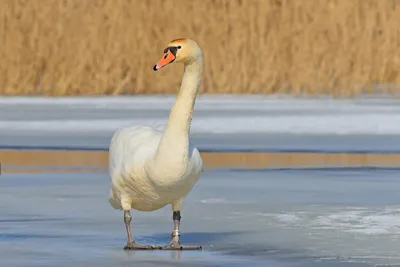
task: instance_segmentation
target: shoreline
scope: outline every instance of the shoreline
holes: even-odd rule
[[[400,153],[385,153],[329,152],[216,152],[205,152],[201,152],[205,170],[222,169],[230,168],[255,170],[285,168],[291,169],[304,168],[367,168],[395,168],[400,167]],[[94,150],[62,150],[40,149],[32,150],[16,149],[1,149],[0,153],[1,173],[52,172],[103,172],[108,170],[108,151]]]

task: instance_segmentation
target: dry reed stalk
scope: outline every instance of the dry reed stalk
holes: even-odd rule
[[[166,44],[172,39],[180,37],[194,38],[204,50],[206,65],[201,93],[253,93],[330,94],[340,96],[351,96],[370,89],[376,84],[397,85],[400,81],[400,0],[317,0],[303,1],[281,0],[109,0],[2,0],[0,4],[0,94],[13,95],[74,95],[175,93],[179,86],[181,66],[172,66],[155,74],[151,68],[159,58]]]

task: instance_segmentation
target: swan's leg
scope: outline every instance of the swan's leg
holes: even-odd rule
[[[170,243],[166,246],[162,247],[162,249],[169,250],[195,250],[202,249],[202,247],[200,246],[193,246],[181,245],[180,242],[180,235],[179,226],[180,228],[181,215],[180,210],[173,211],[174,230],[171,234],[171,239]],[[173,207],[174,209],[174,204]]]
[[[130,213],[130,211],[124,211],[124,221],[126,228],[128,240],[128,244],[131,243],[135,242],[134,241],[132,237],[130,224],[132,219],[132,217]]]
[[[124,213],[124,220],[126,228],[128,240],[127,245],[123,248],[126,250],[148,249],[155,249],[155,247],[148,245],[141,245],[136,243],[132,237],[130,224],[132,219],[132,217],[129,210],[125,210]]]
[[[181,217],[180,212],[181,211],[174,211],[173,214],[174,230],[171,234],[171,243],[174,244],[180,244],[180,234],[179,230]]]

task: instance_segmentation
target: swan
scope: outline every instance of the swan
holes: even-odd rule
[[[179,231],[183,201],[199,179],[203,171],[203,162],[198,149],[193,146],[189,138],[193,110],[200,83],[203,70],[203,55],[202,51],[196,42],[190,39],[175,39],[168,44],[162,57],[152,69],[156,71],[174,62],[180,62],[184,64],[184,71],[181,85],[174,104],[171,109],[166,127],[164,131],[148,126],[132,126],[119,129],[112,135],[109,150],[109,173],[111,180],[111,187],[108,200],[113,208],[124,212],[124,220],[128,241],[124,249],[200,249],[200,246],[184,246],[180,244],[180,231]],[[130,211],[133,209],[139,211],[152,211],[160,209],[171,203],[172,208],[172,217],[174,225],[170,243],[164,247],[139,244],[133,239],[130,226],[132,218]]]

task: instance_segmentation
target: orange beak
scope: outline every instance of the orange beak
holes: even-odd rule
[[[153,70],[156,71],[165,66],[171,63],[175,60],[175,58],[174,54],[170,51],[168,50],[164,55],[157,63],[158,64],[154,65]]]

